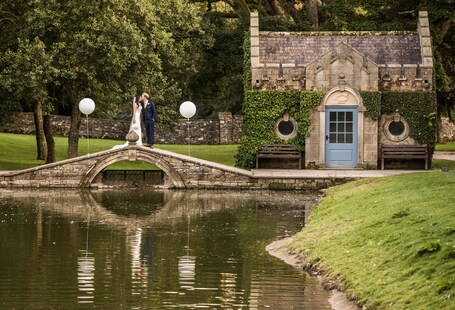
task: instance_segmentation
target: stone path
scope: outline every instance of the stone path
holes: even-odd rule
[[[438,159],[451,160],[455,161],[455,152],[445,152],[437,151],[433,153],[433,158]]]

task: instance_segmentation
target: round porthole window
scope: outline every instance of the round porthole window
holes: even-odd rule
[[[400,120],[401,121],[394,121],[390,122],[388,129],[391,134],[395,136],[400,136],[405,131],[405,127],[404,123]]]
[[[385,121],[384,126],[384,133],[389,140],[397,142],[402,141],[408,137],[409,133],[409,126],[405,120],[401,117],[396,115],[390,117]]]
[[[290,139],[296,136],[297,132],[297,124],[295,120],[286,113],[282,117],[278,119],[275,125],[275,131],[276,133],[281,139],[286,140]]]

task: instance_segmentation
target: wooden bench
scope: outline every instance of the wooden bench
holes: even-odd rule
[[[384,159],[425,159],[425,170],[428,170],[429,154],[427,145],[381,145],[381,170],[384,170]]]
[[[299,163],[299,169],[302,169],[302,151],[298,150],[294,145],[286,144],[261,144],[257,151],[256,156],[256,168],[259,169],[259,160],[264,158],[289,159],[298,159]]]

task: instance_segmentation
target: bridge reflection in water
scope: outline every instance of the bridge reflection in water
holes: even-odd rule
[[[72,190],[24,191],[0,190],[0,299],[3,308],[26,308],[32,305],[36,308],[75,308],[78,304],[89,303],[90,307],[105,308],[142,308],[151,309],[174,308],[286,309],[329,309],[329,293],[323,290],[318,281],[266,253],[265,246],[270,242],[293,234],[302,228],[305,216],[320,197],[316,193],[244,191],[158,191],[134,189],[130,190],[76,191]]]

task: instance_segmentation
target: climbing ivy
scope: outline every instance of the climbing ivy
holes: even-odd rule
[[[366,109],[365,113],[365,117],[369,118],[373,120],[378,120],[381,113],[381,93],[379,92],[372,92],[360,91],[360,94],[362,98],[363,104],[364,105]]]
[[[275,133],[275,123],[286,112],[295,119],[298,125],[296,137],[286,141],[286,143],[295,145],[298,149],[304,150],[305,140],[309,135],[310,119],[310,111],[318,106],[322,100],[325,93],[318,91],[262,91],[246,90],[243,108],[244,122],[242,135],[236,159],[236,166],[248,169],[254,167],[256,151],[260,144],[267,143],[284,143]],[[419,142],[428,144],[433,148],[436,141],[437,123],[436,111],[437,105],[435,92],[367,92],[361,91],[363,103],[366,108],[365,117],[378,120],[381,114],[392,114],[397,111],[404,117],[410,126],[410,135]]]
[[[410,136],[417,140],[418,142],[430,145],[433,148],[436,142],[436,138],[438,125],[437,120],[437,102],[435,92],[383,92],[381,96],[382,100],[381,110],[381,114],[392,114],[397,112],[405,118],[410,127]]]
[[[319,91],[259,91],[251,90],[252,80],[250,57],[250,33],[245,31],[244,44],[244,81],[245,97],[243,105],[243,114],[244,118],[243,131],[236,159],[236,166],[247,169],[254,167],[255,161],[255,154],[260,144],[267,143],[280,143],[284,142],[275,134],[275,123],[286,112],[295,119],[298,125],[296,137],[286,141],[286,143],[295,145],[299,149],[304,150],[305,140],[309,135],[310,119],[310,111],[321,103],[324,93]],[[405,118],[410,126],[410,135],[421,143],[429,144],[433,149],[436,141],[437,125],[437,104],[435,92],[373,92],[359,91],[365,107],[365,117],[377,121],[381,114],[391,114],[397,111]]]
[[[250,48],[250,35],[249,31],[245,31],[244,36],[243,49],[244,53],[243,74],[244,89],[246,93],[246,91],[251,90],[252,80],[251,66],[251,62],[250,55],[251,55]]]
[[[267,143],[284,143],[275,133],[275,123],[286,112],[295,119],[298,125],[296,137],[286,141],[286,143],[295,145],[299,149],[304,150],[305,138],[309,136],[310,116],[310,110],[318,106],[322,100],[324,93],[316,91],[254,91],[250,90],[245,92],[245,99],[243,107],[244,122],[243,127],[243,131],[238,152],[236,156],[236,166],[248,169],[254,167],[255,158],[255,154],[260,144]]]

